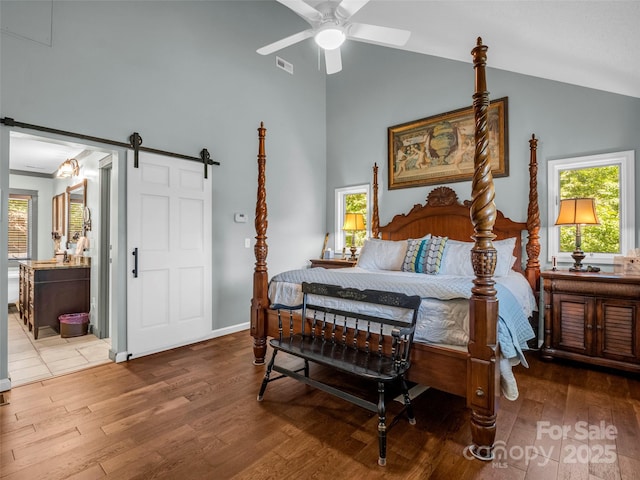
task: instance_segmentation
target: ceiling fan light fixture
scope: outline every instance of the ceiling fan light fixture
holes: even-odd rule
[[[344,32],[341,28],[333,26],[329,26],[321,29],[315,34],[314,39],[316,44],[325,50],[332,50],[340,47],[344,43],[346,36]]]

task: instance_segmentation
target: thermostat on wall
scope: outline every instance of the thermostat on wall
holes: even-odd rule
[[[242,213],[235,213],[234,216],[234,221],[237,223],[246,223],[247,221],[247,219],[246,214]]]

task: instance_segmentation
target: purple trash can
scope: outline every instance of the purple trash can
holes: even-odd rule
[[[89,317],[89,313],[73,313],[71,314],[63,314],[58,317],[60,324],[60,334],[62,338],[76,337],[85,335],[88,333]]]

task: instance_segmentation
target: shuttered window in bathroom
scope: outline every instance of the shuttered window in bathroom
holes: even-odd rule
[[[11,265],[11,261],[24,260],[33,258],[35,241],[35,228],[36,218],[35,199],[37,196],[21,193],[10,193],[8,205],[8,258]]]

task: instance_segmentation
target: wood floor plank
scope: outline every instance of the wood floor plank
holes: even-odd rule
[[[629,400],[622,398],[615,398],[612,404],[612,425],[616,425],[616,438],[615,442],[617,450],[617,454],[640,460],[640,425],[633,406]]]

